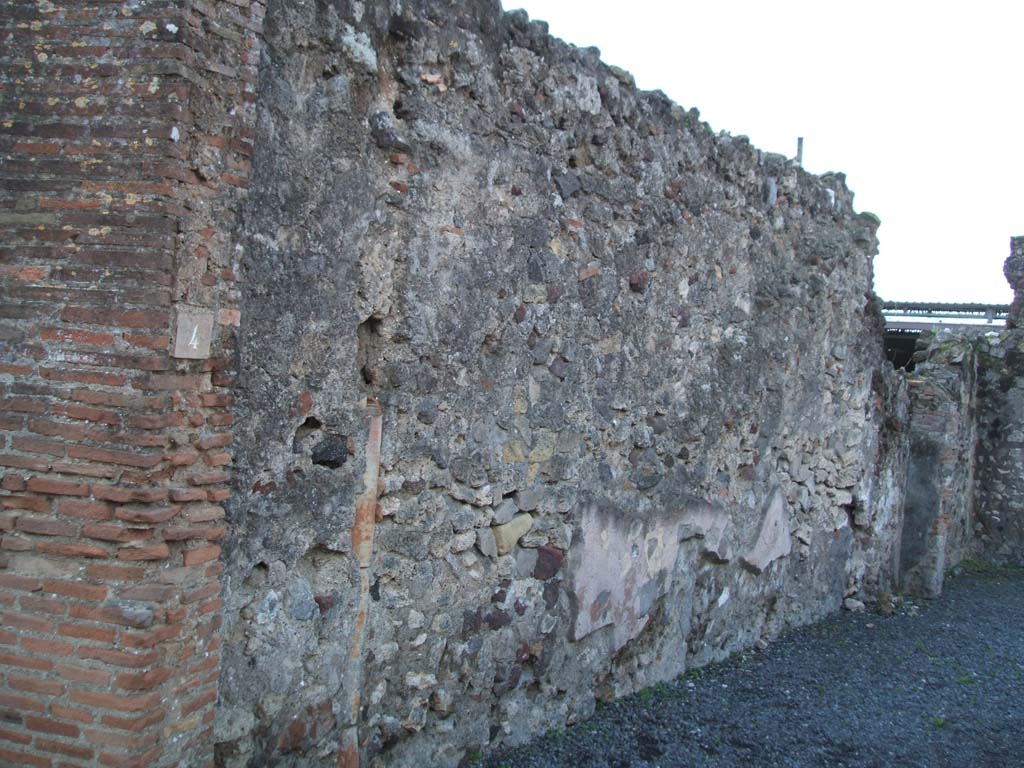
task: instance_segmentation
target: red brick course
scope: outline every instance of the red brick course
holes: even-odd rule
[[[110,766],[209,764],[213,757],[209,725],[216,699],[220,616],[218,542],[226,534],[220,503],[229,496],[235,341],[238,324],[236,255],[229,236],[247,180],[254,126],[254,91],[264,5],[256,0],[141,0],[129,4],[104,0],[10,1],[0,12],[0,84],[9,97],[0,106],[0,331],[7,352],[0,366],[0,626],[0,764]],[[177,305],[212,313],[215,332],[208,360],[172,357]],[[159,579],[171,563],[179,573],[172,585]]]

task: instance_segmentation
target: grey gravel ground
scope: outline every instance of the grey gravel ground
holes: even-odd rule
[[[1024,570],[972,568],[946,582],[944,595],[934,602],[902,603],[895,615],[838,613],[817,624],[789,632],[765,650],[747,653],[602,707],[591,720],[549,735],[515,751],[488,755],[482,765],[492,768],[568,766],[602,768],[708,766],[965,768],[979,766],[1006,768],[1024,765]]]

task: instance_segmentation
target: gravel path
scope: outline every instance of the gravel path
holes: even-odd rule
[[[489,755],[482,765],[492,768],[545,767],[599,768],[713,766],[933,768],[1024,767],[1024,570],[974,569],[946,582],[943,596],[935,602],[903,603],[895,615],[838,613],[815,625],[791,631],[762,651],[746,653],[600,708],[593,718],[513,751]]]

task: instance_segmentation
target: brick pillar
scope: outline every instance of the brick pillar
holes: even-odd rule
[[[12,0],[0,6],[0,76],[5,94],[0,121],[0,577],[0,764],[40,766],[200,766],[212,763],[211,732],[219,665],[219,549],[230,470],[231,414],[237,304],[233,224],[248,174],[263,5],[249,0],[139,0],[124,4],[100,0]]]

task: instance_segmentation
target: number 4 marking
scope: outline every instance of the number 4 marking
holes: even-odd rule
[[[196,350],[199,348],[198,333],[199,328],[198,324],[194,326],[188,345],[191,349]]]

